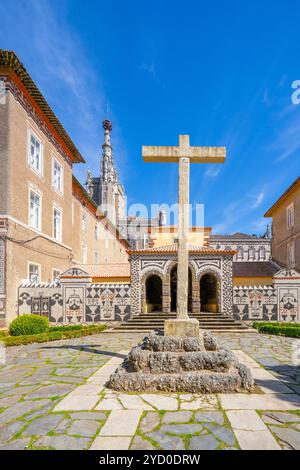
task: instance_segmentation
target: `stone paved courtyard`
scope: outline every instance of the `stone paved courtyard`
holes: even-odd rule
[[[245,449],[249,448],[278,449],[300,449],[300,367],[292,363],[296,348],[300,346],[300,340],[288,338],[261,335],[252,333],[223,333],[217,335],[221,344],[234,351],[242,361],[251,367],[257,384],[255,394],[215,395],[166,394],[118,394],[104,388],[104,384],[110,374],[123,359],[125,353],[144,336],[137,334],[105,333],[89,337],[7,349],[7,365],[0,367],[0,449],[164,449],[168,450],[187,449]]]

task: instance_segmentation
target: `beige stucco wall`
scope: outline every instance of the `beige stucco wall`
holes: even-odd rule
[[[153,238],[154,246],[155,247],[170,245],[174,244],[174,240],[178,238],[177,226],[164,226],[162,227],[153,227],[151,230],[151,238]],[[198,228],[195,230],[190,226],[188,237],[188,244],[196,246],[202,246],[208,242],[209,238],[210,229],[206,229]]]
[[[9,136],[8,127],[8,102],[6,98],[3,102],[0,103],[0,183],[0,214],[7,213],[7,182],[8,160],[8,134]]]
[[[102,222],[97,221],[100,225],[100,236],[98,241],[95,240],[94,229],[97,219],[73,196],[72,187],[72,167],[57,150],[45,134],[28,115],[24,109],[15,99],[9,91],[7,98],[7,105],[4,110],[0,107],[0,136],[1,150],[0,173],[1,178],[0,193],[0,209],[8,221],[8,230],[7,235],[15,241],[7,241],[6,298],[7,325],[17,315],[17,291],[20,284],[23,280],[28,278],[28,262],[40,264],[41,282],[52,280],[52,273],[53,269],[64,271],[76,262],[81,263],[81,247],[84,240],[88,246],[88,264],[94,264],[94,250],[99,251],[99,263],[129,262],[125,247],[106,230]],[[41,176],[37,175],[28,164],[28,129],[32,129],[43,143],[43,170]],[[41,223],[41,231],[29,227],[29,187],[39,192],[42,198]],[[63,167],[63,194],[59,194],[52,188],[52,175],[53,155],[57,158]],[[53,209],[54,205],[60,208],[62,212],[62,239],[59,243],[53,239]],[[81,219],[83,209],[88,213],[88,232],[83,234]],[[8,151],[9,165],[4,164],[6,156],[6,147]],[[105,232],[108,232],[108,242],[105,242]]]
[[[273,258],[283,264],[287,266],[287,244],[293,241],[295,246],[295,266],[297,270],[300,270],[300,186],[297,187],[279,207],[275,209],[273,216],[273,222],[272,231],[273,235],[272,244],[272,250]],[[287,207],[293,202],[294,204],[294,227],[288,229],[287,226],[287,212],[286,214]]]
[[[74,235],[74,261],[81,264],[83,263],[82,256],[82,246],[84,243],[87,247],[87,264],[95,264],[95,251],[98,251],[99,264],[108,263],[124,263],[128,262],[128,255],[125,247],[105,226],[105,222],[99,220],[91,212],[88,208],[84,207],[76,197],[73,197],[73,205],[74,217],[72,226],[72,230]],[[82,229],[82,217],[84,212],[87,216],[87,230],[85,233]],[[98,225],[99,230],[98,235],[98,240],[95,239],[95,226]]]
[[[271,285],[273,284],[273,280],[271,276],[263,276],[259,277],[233,277],[233,286],[258,286]]]

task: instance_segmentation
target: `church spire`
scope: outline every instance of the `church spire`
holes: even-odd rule
[[[118,183],[118,177],[117,172],[114,166],[110,136],[110,133],[112,129],[112,123],[108,120],[103,120],[104,136],[104,142],[102,146],[102,156],[100,172],[100,179],[104,182]]]

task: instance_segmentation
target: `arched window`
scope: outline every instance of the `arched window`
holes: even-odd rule
[[[266,256],[266,252],[265,247],[263,247],[263,246],[259,248],[259,259],[261,260],[265,260]]]
[[[254,260],[255,258],[255,251],[254,247],[250,247],[248,252],[248,256],[249,260]]]
[[[242,246],[238,246],[237,249],[237,260],[243,260],[244,255],[244,251]]]

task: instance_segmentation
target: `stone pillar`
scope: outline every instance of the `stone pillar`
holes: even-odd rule
[[[163,313],[170,313],[171,309],[171,303],[170,284],[170,277],[171,276],[167,275],[165,276],[164,277],[162,287],[162,309]]]
[[[194,337],[199,336],[199,324],[198,320],[189,318],[188,313],[188,289],[189,267],[188,237],[189,231],[189,180],[190,158],[186,157],[180,156],[179,161],[179,196],[178,219],[178,254],[177,277],[177,317],[175,321],[170,319],[165,321],[165,336],[189,336]]]
[[[189,220],[189,170],[190,160],[186,157],[179,157],[179,196],[178,219],[178,256],[177,279],[177,319],[188,319],[188,242]]]
[[[199,313],[200,311],[200,284],[196,278],[194,280],[194,275],[192,278],[192,313]]]

